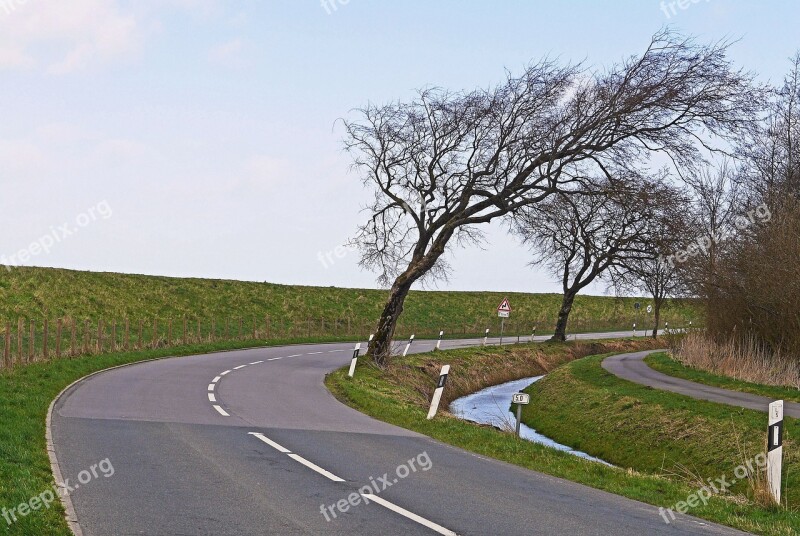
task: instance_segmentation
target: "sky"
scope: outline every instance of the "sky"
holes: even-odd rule
[[[491,86],[529,62],[545,56],[602,67],[643,51],[653,33],[666,26],[709,42],[732,38],[731,59],[763,80],[778,83],[789,69],[788,59],[799,49],[800,3],[795,0],[764,2],[728,0],[501,1],[251,0],[0,0],[0,215],[0,263],[186,277],[204,277],[343,287],[376,287],[376,274],[359,269],[357,251],[342,248],[366,217],[367,192],[342,148],[341,118],[352,118],[357,107],[413,98],[415,88],[433,85],[457,90]],[[551,275],[528,266],[531,256],[500,224],[492,224],[484,247],[454,251],[449,261],[455,271],[434,289],[557,292],[561,287]],[[604,293],[604,285],[594,285],[591,293]]]

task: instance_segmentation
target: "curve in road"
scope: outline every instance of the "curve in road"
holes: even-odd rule
[[[324,388],[324,375],[349,363],[353,345],[327,344],[254,349],[146,362],[97,374],[69,388],[54,404],[51,432],[62,475],[73,480],[72,500],[83,535],[142,534],[254,535],[259,534],[549,534],[634,536],[743,533],[686,516],[666,524],[655,507],[463,451],[415,433],[370,418],[340,403]],[[435,342],[416,341],[413,351],[429,351]],[[475,341],[446,341],[445,347],[467,346]]]
[[[607,371],[623,379],[658,389],[669,391],[697,399],[720,403],[758,411],[767,412],[769,405],[774,399],[753,394],[733,391],[697,383],[667,375],[651,368],[643,361],[649,354],[666,350],[652,350],[611,356],[602,361],[602,365]],[[786,401],[784,405],[784,414],[791,417],[800,418],[800,404]]]

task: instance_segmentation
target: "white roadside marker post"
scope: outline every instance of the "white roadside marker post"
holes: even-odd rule
[[[485,334],[483,342],[483,346],[487,346],[489,333],[489,329],[488,327],[485,331]]]
[[[633,337],[636,337],[636,323],[634,323],[633,326]]]
[[[444,365],[441,370],[438,382],[432,399],[430,408],[427,417],[428,420],[433,419],[437,412],[444,387],[446,383],[450,368],[450,365]]]
[[[516,393],[512,395],[512,403],[517,405],[516,416],[516,423],[515,434],[519,437],[520,435],[522,406],[530,403],[530,395],[526,393]]]
[[[442,329],[439,334],[439,335],[436,346],[436,350],[440,350],[440,348],[443,336],[444,331]]]
[[[536,330],[537,328],[538,327],[534,326],[532,332],[531,338],[530,341],[533,342],[534,342],[536,334]]]
[[[769,489],[776,503],[780,504],[781,492],[782,452],[783,420],[783,400],[774,402],[769,405],[768,430],[767,465],[767,480]]]
[[[403,357],[406,357],[409,350],[414,340],[415,336],[416,335],[412,334],[405,348],[403,353]]]
[[[368,344],[371,343],[374,338],[374,334],[370,334],[369,341],[368,339]]]
[[[353,355],[349,370],[348,376],[353,379],[356,366],[360,351],[361,343],[357,343],[355,346]]]

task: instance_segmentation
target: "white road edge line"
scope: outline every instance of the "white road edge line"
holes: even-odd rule
[[[291,453],[287,455],[299,463],[300,463],[331,480],[335,482],[345,482],[345,480],[323,469],[315,464],[296,454]]]
[[[273,441],[262,434],[258,433],[250,432],[249,434],[259,439],[270,446],[283,453],[289,454],[291,452],[279,444]]]
[[[369,494],[361,494],[366,500],[373,501],[380,505],[420,524],[440,534],[448,536],[459,536],[454,532],[449,530],[433,522],[426,519],[375,495]]]
[[[221,373],[220,372],[220,376],[222,376],[226,375],[231,372],[231,370],[227,370],[225,371]]]
[[[219,412],[222,416],[227,417],[231,416],[223,409],[223,408],[218,405],[213,405],[214,409]]]
[[[247,366],[246,363],[245,365],[241,365],[233,368],[233,370],[238,370],[243,368]]]
[[[216,384],[212,383],[208,385],[208,391],[214,391]]]
[[[263,363],[263,361],[257,361],[250,363],[250,365],[254,365]]]
[[[216,402],[216,398],[214,394],[215,393],[208,393],[208,398],[210,402],[214,403]]]
[[[212,381],[212,383],[216,383],[220,381],[221,380],[221,376],[216,376]]]

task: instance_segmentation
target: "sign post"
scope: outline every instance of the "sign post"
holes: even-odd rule
[[[518,437],[520,435],[521,419],[522,406],[530,404],[530,395],[526,393],[516,393],[512,395],[512,403],[517,405],[516,412],[516,424],[515,433]]]
[[[428,420],[433,419],[437,412],[444,387],[446,383],[450,368],[450,365],[444,365],[441,370],[439,379],[432,399],[430,408],[427,417]]]
[[[502,346],[503,337],[504,329],[504,323],[505,319],[510,317],[510,314],[512,310],[509,302],[508,298],[504,298],[500,305],[498,306],[497,310],[498,316],[501,320],[500,339],[500,346]]]
[[[776,503],[780,504],[781,492],[782,452],[783,420],[783,400],[774,402],[769,405],[768,430],[767,465],[767,480],[769,489]]]
[[[354,349],[353,355],[350,366],[348,376],[353,379],[356,366],[360,351],[361,343],[357,343]]]

